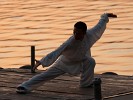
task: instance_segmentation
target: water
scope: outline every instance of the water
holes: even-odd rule
[[[17,68],[23,65],[30,64],[30,45],[36,45],[36,59],[40,59],[44,56],[52,51],[60,45],[69,37],[72,35],[73,26],[75,22],[80,21],[80,20],[86,22],[89,28],[93,27],[98,21],[101,14],[105,12],[112,12],[118,15],[118,19],[110,19],[110,24],[109,22],[105,32],[101,39],[93,46],[92,51],[93,56],[96,60],[97,64],[95,70],[96,73],[101,73],[109,71],[115,72],[122,75],[133,75],[133,0],[107,0],[109,1],[103,0],[27,0],[0,0],[0,63],[1,63],[0,67],[7,68]],[[41,65],[39,68],[41,69]]]

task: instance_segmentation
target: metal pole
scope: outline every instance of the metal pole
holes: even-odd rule
[[[34,72],[33,68],[35,65],[35,46],[31,46],[31,73],[35,73],[35,70]]]
[[[95,100],[102,100],[101,85],[101,81],[102,82],[100,78],[95,78],[94,83],[94,92]]]

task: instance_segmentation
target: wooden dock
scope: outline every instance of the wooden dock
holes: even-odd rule
[[[18,94],[16,93],[16,89],[17,85],[18,85],[24,81],[25,81],[35,75],[35,74],[30,73],[30,70],[16,69],[0,69],[0,100],[94,100],[94,93],[93,88],[79,88],[79,83],[80,77],[78,76],[73,77],[66,74],[58,77],[52,80],[47,82],[43,85],[38,88],[31,93],[23,95],[22,94]],[[121,99],[112,99],[113,95],[114,97],[118,97],[122,95],[126,95],[126,94],[130,95],[129,99],[125,99],[128,100],[133,100],[133,76],[129,76],[111,75],[95,75],[95,77],[100,77],[102,80],[102,96],[104,99],[113,100],[123,100]],[[37,74],[41,72],[42,71],[37,71],[36,75]]]

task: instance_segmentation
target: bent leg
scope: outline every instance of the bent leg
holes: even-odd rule
[[[24,82],[17,87],[23,87],[29,91],[30,91],[38,87],[45,82],[54,78],[55,78],[60,75],[64,74],[66,72],[61,71],[63,70],[57,69],[56,67],[52,67],[50,68],[44,72],[33,77],[27,81]]]
[[[94,69],[96,64],[94,59],[92,58],[90,58],[86,60],[83,62],[83,68],[81,74],[80,87],[86,87],[92,84],[92,82],[94,78]]]

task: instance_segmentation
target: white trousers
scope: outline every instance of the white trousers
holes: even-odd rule
[[[66,72],[62,70],[55,67],[51,67],[44,72],[40,74],[36,75],[27,81],[24,82],[17,87],[23,87],[30,91],[40,86],[45,83],[45,82],[55,78],[58,76],[63,75],[65,72],[66,74]],[[80,87],[86,87],[90,85],[90,83],[91,85],[94,78],[94,70],[95,64],[96,64],[94,59],[92,57],[91,59],[87,59],[83,61],[83,68],[81,70],[81,76],[80,83]]]

